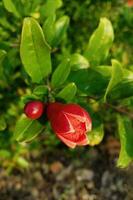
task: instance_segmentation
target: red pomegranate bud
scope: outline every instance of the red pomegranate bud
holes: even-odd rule
[[[41,117],[43,113],[44,109],[44,104],[40,101],[31,101],[27,103],[24,108],[24,112],[28,118],[33,119],[37,119]]]
[[[50,103],[47,108],[47,115],[53,129],[60,140],[61,140],[68,146],[72,148],[76,148],[74,147],[79,146],[87,145],[88,143],[87,134],[92,128],[92,124],[91,119],[89,115],[83,108],[76,104],[68,104],[54,103]]]

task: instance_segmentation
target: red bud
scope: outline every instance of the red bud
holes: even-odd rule
[[[92,125],[91,119],[89,115],[83,108],[76,104],[67,104],[55,103],[51,103],[48,105],[47,112],[47,116],[51,123],[51,125],[57,136],[68,146],[72,148],[74,148],[78,145],[80,146],[89,144],[88,143],[87,134],[87,132],[91,131]]]
[[[40,101],[31,101],[27,103],[24,108],[24,111],[27,117],[31,119],[37,119],[41,117],[43,113],[44,109],[44,104]]]

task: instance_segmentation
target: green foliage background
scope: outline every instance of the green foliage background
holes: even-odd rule
[[[0,158],[0,163],[10,171],[14,167],[19,166],[24,167],[28,167],[27,158],[31,150],[43,151],[43,148],[50,148],[52,149],[56,146],[61,145],[54,135],[50,133],[49,125],[42,135],[29,144],[22,145],[15,141],[13,136],[15,128],[16,122],[23,111],[24,104],[28,99],[37,98],[32,94],[31,96],[31,91],[34,86],[24,69],[20,57],[20,38],[22,27],[24,17],[34,17],[40,24],[43,28],[47,41],[51,42],[52,50],[52,60],[53,70],[65,57],[69,57],[71,54],[76,53],[83,55],[88,43],[90,36],[97,27],[101,17],[107,17],[112,23],[114,30],[115,38],[109,54],[106,60],[101,62],[100,65],[109,66],[111,65],[110,59],[114,58],[120,61],[125,71],[127,69],[133,72],[133,36],[133,8],[129,8],[124,0],[83,0],[75,0],[71,1],[67,0],[63,0],[63,5],[60,0],[57,0],[55,5],[52,0],[33,0],[29,1],[23,0],[17,0],[13,1],[9,0],[0,1],[0,50],[0,58],[2,58],[0,64]],[[133,87],[133,76],[124,79],[123,85],[116,85],[108,96],[113,102],[113,106],[106,105],[108,109],[103,108],[103,101],[94,99],[100,97],[104,94],[110,78],[110,73],[118,74],[118,78],[121,70],[118,63],[113,62],[113,72],[106,72],[107,79],[104,75],[105,70],[97,67],[96,70],[90,69],[89,74],[86,69],[79,71],[73,71],[68,78],[68,84],[69,83],[67,91],[71,89],[73,91],[71,95],[76,91],[75,87],[77,86],[82,92],[85,92],[83,83],[85,79],[89,85],[90,83],[92,89],[87,93],[95,98],[89,99],[87,104],[84,102],[83,97],[75,98],[73,101],[77,102],[86,107],[92,113],[92,117],[94,116],[96,127],[95,132],[101,133],[103,126],[99,126],[99,119],[103,121],[105,132],[117,135],[121,130],[124,136],[127,133],[126,139],[122,145],[126,147],[121,149],[120,155],[124,155],[128,157],[126,162],[123,161],[123,156],[119,163],[120,166],[125,166],[132,160],[131,149],[131,136],[132,122],[130,118],[128,110],[133,110],[133,99],[131,94]],[[70,24],[66,32],[64,33],[63,38],[57,46],[55,44],[57,40],[50,41],[49,36],[51,32],[47,34],[45,31],[46,24],[44,23],[50,14],[52,15],[56,12],[56,18],[58,19],[63,16],[69,16],[70,20]],[[117,115],[118,107],[126,107],[126,113],[128,113],[128,119]],[[119,94],[118,92],[121,88],[125,91],[128,86],[130,88],[129,95],[127,95],[127,91]],[[92,139],[92,143],[96,144],[100,142],[102,135],[98,136],[100,138]],[[130,130],[129,132],[123,124],[130,123]],[[59,83],[57,81],[53,81],[54,86]],[[59,93],[57,99],[63,96]],[[113,76],[111,81],[115,83]],[[69,82],[75,82],[76,86]],[[120,68],[118,72],[114,69]],[[118,131],[116,120],[118,120]],[[99,75],[99,71],[104,76]],[[128,149],[126,154],[124,149]],[[128,98],[121,99],[123,96]],[[111,131],[110,130],[106,127],[111,127]],[[58,93],[61,90],[57,88]],[[119,140],[123,141],[121,136]],[[124,74],[129,73],[124,71]],[[84,80],[79,79],[83,77]]]

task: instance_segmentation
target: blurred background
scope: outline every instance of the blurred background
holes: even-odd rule
[[[43,26],[44,21],[49,13],[56,9],[57,18],[66,15],[70,17],[70,24],[68,30],[59,46],[52,55],[55,65],[65,55],[75,52],[82,53],[84,47],[93,31],[97,26],[101,17],[106,17],[111,20],[114,29],[115,39],[111,49],[109,57],[118,59],[124,65],[133,70],[133,9],[131,1],[121,0],[57,0],[57,8],[51,6],[51,10],[48,9],[48,1],[53,5],[52,0],[19,0],[5,1],[0,0],[0,49],[7,51],[6,58],[0,64],[0,200],[93,200],[133,200],[133,196],[132,187],[133,183],[132,178],[132,165],[128,169],[122,170],[116,167],[116,161],[120,148],[119,142],[115,137],[113,121],[107,124],[106,131],[106,135],[102,143],[97,147],[82,147],[71,150],[65,146],[52,134],[42,134],[32,142],[28,144],[20,144],[14,141],[13,136],[14,128],[17,120],[21,114],[23,109],[23,105],[21,97],[29,91],[28,83],[25,79],[26,75],[21,62],[19,52],[21,30],[24,17],[31,16],[35,18]],[[110,115],[108,112],[108,117],[110,120]]]

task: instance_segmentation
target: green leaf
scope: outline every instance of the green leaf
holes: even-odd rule
[[[133,65],[132,65],[128,67],[130,71],[131,70],[133,73]]]
[[[42,8],[42,15],[45,17],[51,16],[51,15],[55,14],[56,10],[62,6],[62,0],[47,0],[45,4]]]
[[[99,142],[100,144],[103,139],[104,135],[104,133],[103,124],[102,124],[97,127],[93,128],[93,130],[92,131],[88,133],[88,143],[90,146],[94,146],[99,144]]]
[[[38,97],[34,94],[27,94],[23,96],[22,95],[21,99],[24,104],[25,104],[30,101],[33,100],[38,100]]]
[[[51,71],[51,66],[50,49],[47,43],[46,43],[44,35],[42,30],[40,26],[37,21],[32,18],[25,18],[24,20],[22,32],[20,49],[20,53],[22,61],[24,65],[25,69],[32,79],[33,82],[40,83],[44,77],[45,78]]]
[[[15,31],[15,29],[14,25],[10,23],[6,17],[7,16],[3,16],[3,18],[1,15],[0,21],[0,25],[5,29],[7,29],[13,32]]]
[[[0,131],[2,131],[6,129],[7,125],[4,117],[2,116],[0,116]]]
[[[46,37],[46,39],[51,46],[55,47],[59,45],[59,44],[63,38],[65,34],[69,24],[69,20],[68,16],[64,16],[60,18],[60,19],[55,22],[56,16],[53,14],[49,16],[46,20],[43,26],[43,30]]]
[[[133,95],[133,80],[130,80],[126,79],[124,80],[119,84],[115,86],[117,87],[114,87],[114,88],[111,92],[108,97],[110,100],[121,100],[125,98],[132,97]]]
[[[112,92],[111,91],[116,85],[122,81],[123,77],[123,70],[121,64],[116,60],[112,60],[112,73],[111,78],[107,87],[104,97],[104,101],[106,102],[108,93]]]
[[[9,159],[11,156],[11,152],[7,150],[3,149],[1,149],[0,152],[0,158]]]
[[[43,126],[39,123],[40,122],[36,120],[32,120],[28,118],[24,115],[22,115],[18,121],[16,125],[16,126],[14,134],[14,139],[15,139],[19,142],[28,142],[35,138],[43,129]]]
[[[37,86],[33,91],[34,94],[38,96],[42,95],[46,95],[48,92],[48,87],[43,85],[39,85],[41,86]]]
[[[132,121],[127,117],[122,116],[118,115],[118,130],[120,139],[121,147],[119,158],[117,162],[117,164],[118,166],[123,168],[128,166],[131,162],[133,159],[133,132]]]
[[[0,85],[4,87],[8,85],[7,84],[6,78],[4,72],[4,68],[2,63],[6,55],[6,52],[4,50],[0,50]]]
[[[0,49],[0,64],[1,64],[6,55],[6,51]]]
[[[80,91],[89,96],[91,96],[102,97],[105,92],[107,86],[111,75],[111,67],[105,66],[100,66],[92,69],[93,68],[84,69],[76,71],[70,73],[69,80],[69,81],[74,82]]]
[[[52,87],[57,87],[63,84],[67,79],[69,75],[71,67],[70,69],[70,59],[66,58],[67,59],[64,59],[60,65],[56,68],[52,76],[52,78],[51,83]]]
[[[27,16],[31,15],[29,16],[34,16],[35,18],[39,18],[40,13],[38,11],[39,7],[42,6],[41,3],[43,1],[39,0],[29,0],[31,1],[23,0],[16,0],[19,1],[19,9],[21,9],[21,11],[23,14],[23,16]]]
[[[70,102],[75,96],[77,91],[77,87],[76,87],[75,83],[70,83],[65,87],[58,93],[56,97],[59,98],[60,98],[68,102]]]
[[[69,25],[69,17],[68,16],[64,16],[60,18],[55,24],[55,29],[54,38],[52,42],[52,46],[54,46],[54,47],[59,45],[63,38],[66,32]]]
[[[20,17],[20,15],[13,1],[14,0],[3,0],[4,7],[5,7],[7,11],[13,13],[16,17]]]
[[[133,72],[125,69],[123,70],[124,74],[122,81],[115,86],[111,91],[108,96],[109,99],[112,100],[118,100],[126,98],[133,96]]]
[[[43,26],[43,31],[47,41],[51,46],[52,44],[52,42],[54,38],[55,34],[55,23],[56,17],[53,13],[53,15],[50,15],[46,20]]]
[[[85,52],[85,57],[89,60],[90,64],[95,65],[99,64],[106,59],[107,55],[108,57],[109,50],[111,46],[114,39],[114,34],[112,25],[110,21],[106,18],[101,18],[100,21],[98,28],[95,30],[91,37],[89,41],[89,43]]]
[[[87,68],[89,67],[89,63],[87,59],[83,56],[77,53],[76,53],[72,55],[70,60],[71,70],[88,69]]]

